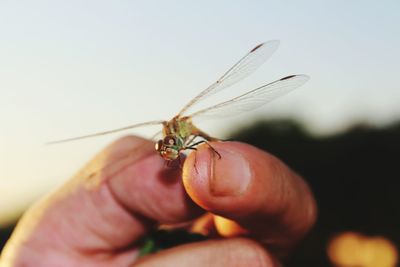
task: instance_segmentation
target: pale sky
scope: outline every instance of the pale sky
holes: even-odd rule
[[[308,74],[312,79],[298,90],[256,111],[232,119],[227,123],[206,123],[202,126],[216,136],[221,136],[255,118],[293,117],[302,121],[315,132],[324,134],[340,130],[355,122],[367,122],[378,125],[384,125],[400,118],[399,72],[400,68],[400,1],[168,1],[0,1],[0,225],[5,222],[10,214],[20,211],[34,200],[66,180],[95,153],[111,141],[124,134],[133,133],[149,136],[158,129],[145,129],[55,146],[43,146],[45,142],[114,128],[144,121],[169,118],[192,97],[215,80],[242,56],[260,42],[275,39],[281,40],[280,47],[273,57],[252,76],[219,97],[225,98],[290,74]]]

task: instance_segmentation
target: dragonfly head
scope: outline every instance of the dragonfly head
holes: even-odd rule
[[[168,135],[162,139],[161,139],[155,144],[155,148],[164,159],[169,161],[177,159],[179,155],[180,150],[175,137],[170,135]]]

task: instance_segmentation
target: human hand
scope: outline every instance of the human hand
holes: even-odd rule
[[[316,206],[312,195],[307,185],[300,177],[272,155],[246,144],[235,142],[213,142],[212,146],[222,155],[221,160],[204,145],[199,147],[198,151],[189,155],[184,164],[182,174],[180,168],[165,168],[165,161],[154,152],[152,142],[136,137],[125,137],[108,147],[66,184],[31,207],[24,215],[2,253],[0,266],[50,266],[54,267],[89,266],[200,266],[279,266],[276,257],[288,251],[314,224],[316,217]],[[139,258],[140,240],[145,234],[163,224],[178,224],[193,220],[192,229],[213,233],[220,237],[198,242],[182,245]],[[210,214],[194,220],[206,211]],[[91,175],[92,170],[101,170]]]

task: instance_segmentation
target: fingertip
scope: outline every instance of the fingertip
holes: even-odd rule
[[[257,237],[266,240],[277,240],[281,239],[288,244],[292,244],[302,237],[311,227],[315,223],[316,213],[316,207],[314,198],[306,182],[282,162],[271,154],[249,145],[237,142],[212,142],[212,146],[221,155],[221,159],[210,149],[205,145],[199,147],[197,152],[190,155],[184,165],[183,180],[185,188],[190,197],[200,206],[211,213],[236,221],[242,226],[256,233]]]
[[[249,145],[236,142],[215,142],[210,144],[217,150],[220,157],[211,149],[206,145],[200,146],[197,152],[190,154],[185,163],[183,170],[183,181],[188,194],[202,207],[210,211],[227,211],[232,208],[244,212],[248,211],[247,202],[255,197],[254,191],[260,181],[256,181],[256,177],[259,166],[260,156],[261,151]],[[235,208],[231,205],[235,203]]]

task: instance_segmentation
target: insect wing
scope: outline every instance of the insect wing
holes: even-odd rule
[[[61,140],[54,141],[46,143],[47,144],[55,144],[73,141],[84,139],[97,136],[105,135],[130,129],[146,126],[155,125],[159,125],[165,122],[163,121],[150,121],[148,122],[140,123],[124,127],[111,130],[87,135],[70,138]]]
[[[202,117],[223,117],[240,114],[257,108],[289,92],[299,87],[309,80],[308,75],[291,75],[252,90],[244,94],[227,101],[218,104],[208,108],[201,110],[189,115],[189,117],[199,118]]]
[[[224,89],[245,78],[251,74],[263,64],[267,60],[271,57],[271,56],[277,49],[279,45],[279,40],[272,40],[258,45],[249,52],[232,67],[214,83],[199,94],[188,103],[177,115],[182,116],[190,107],[209,96],[210,96]]]

